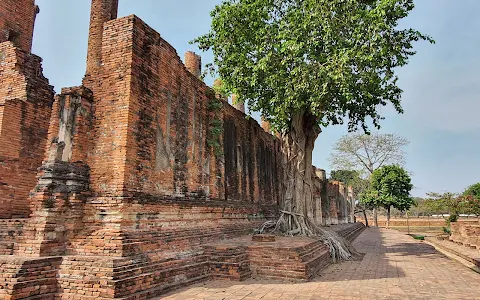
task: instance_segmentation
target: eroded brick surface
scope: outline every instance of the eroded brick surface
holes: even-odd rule
[[[14,219],[0,223],[0,272],[6,274],[0,281],[6,299],[33,297],[44,299],[146,299],[186,285],[216,277],[247,278],[251,273],[272,276],[279,273],[306,280],[329,262],[328,253],[316,243],[307,251],[301,247],[278,252],[278,256],[296,257],[302,260],[270,265],[264,257],[269,250],[261,247],[255,250],[235,249],[227,253],[205,249],[205,245],[246,235],[265,221],[276,217],[281,204],[282,156],[280,141],[269,132],[269,124],[246,118],[241,106],[234,107],[199,79],[201,60],[195,53],[187,53],[184,66],[175,50],[155,31],[134,15],[116,19],[118,0],[93,0],[86,72],[82,86],[65,88],[54,98],[52,88],[42,74],[41,59],[30,53],[35,7],[33,0],[7,1],[0,3],[0,13],[10,12],[9,17],[0,19],[0,108],[0,203],[0,218],[30,217],[21,221]],[[353,201],[345,186],[330,183],[315,168],[315,205],[311,214],[321,224],[353,222],[351,206]],[[245,261],[247,255],[258,258],[254,263]],[[15,33],[15,41],[1,33]],[[341,234],[349,237],[352,233],[346,229]],[[292,275],[288,269],[292,266],[297,268]],[[25,267],[31,274],[22,277]]]
[[[464,224],[457,222],[451,222],[450,225],[451,231],[450,240],[457,243],[465,245],[465,246],[475,248],[480,250],[480,224],[476,225],[470,224]]]
[[[53,99],[53,88],[48,84],[48,80],[42,75],[41,59],[33,54],[28,53],[17,47],[11,42],[0,43],[0,171],[0,204],[3,208],[0,212],[0,218],[17,217],[27,217],[30,211],[28,201],[27,201],[30,190],[34,188],[36,181],[35,177],[36,169],[40,166],[45,154],[44,150],[47,144],[47,135]]]

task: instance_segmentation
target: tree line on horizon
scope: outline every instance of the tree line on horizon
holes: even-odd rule
[[[414,216],[449,215],[449,221],[455,221],[459,215],[464,214],[480,216],[480,183],[472,184],[462,193],[457,194],[449,192],[443,193],[429,193],[427,198],[413,197],[409,194],[413,187],[409,173],[402,167],[405,161],[403,148],[410,143],[405,138],[392,134],[376,133],[371,135],[363,134],[345,135],[336,142],[330,157],[331,166],[336,169],[331,171],[330,178],[344,182],[352,187],[358,201],[356,207],[358,212],[362,212],[367,226],[368,226],[367,210],[373,213],[374,226],[378,226],[378,218],[377,213],[378,209],[385,209],[388,227],[392,209],[398,214],[409,213]]]

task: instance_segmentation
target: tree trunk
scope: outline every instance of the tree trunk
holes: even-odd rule
[[[378,222],[377,209],[375,206],[373,209],[373,218],[374,226],[377,227],[378,227]]]
[[[390,223],[390,211],[391,207],[389,205],[387,208],[387,218],[386,227],[388,230]]]
[[[365,227],[369,227],[367,216],[366,211],[365,209],[362,209],[362,212],[364,217],[365,223]]]
[[[302,113],[297,113],[292,116],[292,120],[290,130],[282,135],[282,139],[283,143],[282,148],[284,155],[283,168],[284,166],[284,189],[283,210],[295,213],[303,217],[297,218],[290,216],[282,226],[282,231],[291,234],[311,235],[311,230],[308,225],[309,222],[315,224],[313,215],[314,207],[312,176],[312,155],[315,141],[321,131],[318,125],[315,117]]]
[[[303,113],[297,113],[292,116],[291,126],[287,133],[282,134],[283,168],[284,172],[282,194],[281,211],[279,219],[275,222],[271,221],[266,221],[258,231],[260,233],[266,232],[267,228],[274,228],[269,232],[275,232],[290,235],[300,235],[314,237],[320,240],[329,247],[331,256],[333,261],[350,259],[356,256],[356,252],[346,240],[333,231],[326,230],[320,227],[320,224],[316,224],[314,217],[314,203],[312,177],[312,154],[315,141],[321,131],[317,123],[317,119],[313,116]]]

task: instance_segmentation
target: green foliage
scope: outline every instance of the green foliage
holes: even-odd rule
[[[395,208],[402,211],[408,210],[411,206],[415,204],[414,200],[410,196],[410,192],[413,187],[411,183],[411,179],[407,172],[401,167],[394,165],[388,165],[380,168],[374,171],[371,177],[370,184],[370,189],[368,190],[362,195],[361,200],[363,203],[379,207],[381,206],[387,209],[393,206]]]
[[[452,214],[451,216],[450,214],[446,221],[448,225],[449,224],[452,222],[456,222],[458,219],[458,215],[456,214]]]
[[[461,204],[462,212],[468,214],[473,214],[479,216],[480,216],[480,197],[471,195],[466,195],[468,196],[461,196]]]
[[[475,184],[474,184],[468,187],[463,194],[465,196],[472,196],[478,199],[480,199],[480,182]]]
[[[451,234],[451,229],[448,227],[442,227],[444,233],[449,234]]]
[[[334,180],[340,181],[348,185],[350,185],[358,176],[359,178],[359,172],[354,170],[332,170],[330,174],[331,179]]]
[[[412,237],[416,240],[425,240],[425,236],[421,235],[411,234]]]
[[[223,150],[221,146],[221,137],[223,133],[223,123],[220,116],[220,112],[223,107],[222,100],[217,98],[213,92],[212,92],[207,95],[208,99],[207,109],[210,113],[210,117],[209,126],[207,134],[207,146],[214,151],[214,154],[218,157],[223,155]]]
[[[360,126],[367,132],[366,120],[370,118],[377,128],[382,117],[376,109],[391,103],[398,113],[403,113],[400,101],[402,91],[397,85],[396,69],[407,64],[409,57],[415,54],[413,42],[423,40],[434,42],[431,38],[413,29],[399,29],[398,21],[406,17],[414,7],[413,0],[377,0],[369,1],[347,0],[225,0],[211,12],[212,20],[210,32],[194,40],[202,50],[213,49],[215,70],[222,79],[225,91],[240,95],[239,101],[247,104],[250,110],[257,111],[279,132],[289,131],[293,114],[300,113],[310,116],[316,126],[327,126],[331,124],[342,124],[347,117],[349,130],[354,131]]]
[[[436,193],[429,193],[428,195],[430,198],[426,200],[427,210],[433,214],[443,214],[458,215],[463,212],[463,199],[456,194],[448,192],[442,194]]]
[[[330,174],[330,179],[340,181],[350,186],[352,186],[354,195],[357,196],[359,195],[368,188],[370,183],[369,180],[365,179],[360,176],[360,172],[353,170],[332,170]]]
[[[413,199],[415,203],[408,211],[412,216],[418,216],[425,215],[425,199],[424,199],[420,197],[415,197],[411,198]]]

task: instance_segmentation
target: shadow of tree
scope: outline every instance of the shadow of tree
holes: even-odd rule
[[[405,274],[400,267],[396,266],[394,256],[399,255],[420,255],[425,254],[422,252],[428,251],[427,255],[435,253],[435,249],[425,248],[427,245],[415,243],[396,243],[391,240],[387,240],[386,236],[382,231],[383,229],[372,227],[367,229],[354,241],[353,245],[358,252],[363,254],[363,259],[343,262],[337,264],[331,265],[322,272],[313,281],[319,281],[328,282],[350,280],[363,280],[380,279],[405,277]]]

